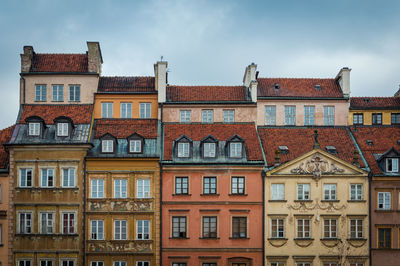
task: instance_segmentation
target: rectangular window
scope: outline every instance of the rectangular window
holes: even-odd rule
[[[63,234],[73,234],[76,232],[75,229],[75,213],[63,213],[62,216],[63,230]]]
[[[188,177],[176,177],[175,180],[175,194],[179,195],[182,194],[187,195],[188,193]]]
[[[191,111],[189,110],[180,110],[180,122],[191,122]]]
[[[114,262],[113,266],[127,266],[127,262],[125,261],[114,261]]]
[[[148,179],[138,179],[137,182],[137,198],[150,198],[150,180]]]
[[[392,113],[391,116],[391,124],[394,125],[399,125],[400,123],[400,113]]]
[[[232,177],[231,182],[231,194],[244,194],[245,192],[245,178],[243,177]]]
[[[284,238],[285,236],[284,219],[271,219],[271,237],[274,238]]]
[[[136,264],[136,266],[150,266],[150,262],[148,261],[137,261]]]
[[[373,113],[372,116],[372,124],[375,125],[381,125],[382,123],[382,113]]]
[[[46,101],[46,97],[47,91],[46,85],[35,85],[35,101]]]
[[[297,199],[300,200],[310,200],[310,184],[298,184],[297,187]]]
[[[391,208],[391,192],[378,192],[378,209],[381,210],[390,210]]]
[[[91,239],[94,240],[104,240],[104,221],[102,220],[92,220],[91,223]]]
[[[265,106],[265,125],[276,125],[276,106]]]
[[[203,143],[203,157],[208,158],[214,158],[216,154],[215,149],[216,151],[216,144],[214,143]]]
[[[312,266],[312,263],[304,263],[298,262],[300,263],[296,263],[296,266]]]
[[[178,145],[178,157],[182,158],[189,157],[189,143],[187,142],[179,142]]]
[[[354,113],[353,116],[353,124],[356,125],[363,125],[363,114],[361,113]]]
[[[45,169],[41,169],[41,187],[54,187],[54,169],[50,169],[46,168]]]
[[[127,221],[125,220],[115,220],[114,223],[114,240],[126,240],[127,238]]]
[[[364,266],[364,263],[350,263],[350,266]]]
[[[234,115],[235,114],[234,110],[224,110],[223,113],[223,121],[226,123],[231,123],[235,122]]]
[[[120,113],[121,111],[120,116],[122,118],[132,118],[132,103],[121,103],[120,106],[121,108]]]
[[[247,238],[247,217],[232,217],[232,238]]]
[[[338,263],[323,263],[323,266],[338,266]]]
[[[113,151],[113,140],[102,140],[102,152],[105,153],[112,153]]]
[[[285,125],[295,125],[295,106],[285,106]]]
[[[297,238],[310,238],[310,219],[297,219]]]
[[[148,220],[137,220],[136,237],[136,239],[141,240],[146,240],[150,239],[150,221]]]
[[[28,212],[21,212],[18,214],[19,220],[19,232],[17,233],[24,234],[31,234],[32,232],[32,213]]]
[[[350,187],[350,200],[363,200],[363,185],[361,184],[351,184]]]
[[[40,266],[53,266],[53,261],[51,260],[40,260]]]
[[[32,187],[32,169],[30,168],[24,168],[20,169],[20,175],[19,186],[22,187]]]
[[[75,169],[73,168],[63,168],[62,171],[63,175],[62,176],[62,187],[75,187]]]
[[[104,118],[113,118],[113,103],[111,102],[102,102],[101,105],[101,117]]]
[[[324,222],[324,238],[337,238],[337,219],[325,219]]]
[[[363,238],[363,220],[361,219],[351,219],[350,222],[350,238]]]
[[[271,184],[271,200],[284,200],[284,184]]]
[[[68,136],[68,123],[57,123],[57,136]]]
[[[40,213],[40,233],[43,234],[53,234],[54,215],[53,213],[45,212],[44,213]]]
[[[33,265],[31,261],[32,260],[18,260],[18,266],[29,266]]]
[[[140,103],[139,112],[139,117],[143,119],[151,118],[151,103]]]
[[[202,237],[205,238],[217,238],[217,217],[213,216],[205,216],[203,217],[202,218]]]
[[[100,261],[92,261],[91,263],[90,261],[90,266],[104,266],[104,262]]]
[[[133,153],[140,153],[142,150],[142,141],[140,140],[130,140],[130,152]]]
[[[64,259],[62,260],[61,261],[61,266],[75,266],[75,261],[73,260],[68,259]]]
[[[324,115],[323,113],[324,119],[324,125],[329,126],[333,126],[335,121],[335,107],[333,106],[324,106]]]
[[[102,179],[92,179],[91,182],[91,198],[104,198],[104,180]]]
[[[172,237],[175,238],[186,238],[186,217],[182,216],[178,216],[180,217],[172,217]]]
[[[30,122],[28,125],[29,129],[28,130],[28,135],[31,136],[39,136],[40,134],[40,123],[36,123]]]
[[[397,158],[387,158],[386,161],[386,172],[399,172],[399,159]]]
[[[80,85],[69,85],[69,101],[73,101],[76,102],[80,101]]]
[[[315,106],[304,106],[304,116],[305,122],[304,120],[304,125],[314,125],[315,123]]]
[[[391,228],[378,228],[378,248],[391,248]]]
[[[241,158],[242,156],[242,143],[238,142],[231,142],[229,148],[230,146],[230,157],[233,158]]]
[[[114,180],[114,198],[127,198],[127,180],[125,179],[118,179]]]
[[[270,262],[270,265],[268,266],[285,266],[285,263],[283,262]]]
[[[63,85],[52,85],[52,101],[63,101]]]
[[[202,266],[217,266],[217,263],[202,263]]]
[[[172,263],[172,266],[187,266],[187,263],[174,263],[176,262]]]
[[[212,123],[213,121],[213,110],[202,110],[202,122],[205,123]]]
[[[324,200],[336,200],[336,184],[324,184]]]
[[[203,194],[216,194],[217,192],[217,178],[215,177],[204,177],[203,180]]]

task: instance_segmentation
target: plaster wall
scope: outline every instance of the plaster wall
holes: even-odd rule
[[[7,216],[9,212],[8,213],[9,199],[9,178],[8,174],[0,174],[0,211],[6,215],[1,214],[0,219],[1,234],[0,245],[0,264],[3,265],[8,265],[8,218]]]
[[[363,119],[364,125],[372,125],[372,114],[377,113],[381,113],[382,115],[382,125],[391,125],[391,114],[394,113],[400,113],[400,110],[350,110],[349,112],[348,123],[349,125],[353,125],[353,114],[357,113],[358,114],[362,113],[363,115]]]

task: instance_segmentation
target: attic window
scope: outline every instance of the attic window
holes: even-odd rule
[[[38,122],[30,122],[29,125],[29,130],[28,135],[31,136],[39,136],[40,134],[40,123]]]
[[[57,123],[57,136],[68,136],[68,123],[66,123],[62,122],[64,123],[59,122],[61,123]]]
[[[373,141],[371,140],[366,140],[367,145],[372,146],[373,145]]]
[[[328,153],[333,154],[337,154],[337,150],[335,146],[326,146],[326,149]]]
[[[289,150],[287,146],[279,146],[278,148],[281,154],[288,154],[289,152]]]
[[[322,89],[321,85],[317,84],[315,86],[316,91],[317,90],[321,90]]]
[[[363,98],[364,102],[369,103],[370,102],[370,98],[364,98],[364,100]]]
[[[280,85],[277,83],[274,84],[274,89],[278,90],[279,88],[280,90]]]
[[[105,153],[112,153],[113,151],[113,140],[112,140],[106,139],[108,140],[102,140],[102,152]]]

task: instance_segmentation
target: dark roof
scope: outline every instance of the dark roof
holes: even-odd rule
[[[100,77],[98,89],[98,93],[127,93],[156,92],[155,85],[155,77]]]
[[[354,151],[356,148],[346,127],[315,127],[311,128],[297,127],[272,128],[266,127],[259,127],[258,131],[265,153],[268,166],[272,166],[275,161],[275,152],[279,146],[287,146],[290,152],[286,154],[280,154],[280,159],[283,164],[294,159],[312,150],[315,142],[314,139],[314,130],[318,129],[318,141],[322,150],[326,150],[326,146],[335,146],[338,153],[334,155],[352,164],[353,160]],[[364,165],[359,157],[359,161],[362,166]]]
[[[34,53],[30,72],[63,72],[84,73],[88,72],[88,54],[40,54]]]
[[[350,128],[363,154],[366,159],[373,174],[377,174],[379,175],[384,173],[380,169],[376,160],[373,154],[383,154],[393,147],[397,150],[400,150],[400,146],[398,141],[400,140],[400,128],[395,126],[358,126],[356,127],[352,127]],[[367,140],[372,140],[372,145],[367,144]]]
[[[400,97],[351,97],[350,100],[350,109],[400,109]]]
[[[246,88],[243,86],[178,86],[172,85],[167,87],[167,102],[212,102],[235,101],[248,101],[246,93]]]
[[[172,160],[172,154],[173,142],[180,137],[184,135],[194,141],[200,141],[211,134],[214,137],[219,141],[226,141],[232,137],[237,135],[244,140],[245,144],[247,160],[250,161],[262,161],[263,159],[261,148],[258,139],[255,124],[253,123],[234,123],[230,124],[220,123],[209,124],[197,123],[186,124],[172,123],[164,123],[164,160]]]
[[[95,133],[94,137],[99,138],[103,135],[108,133],[119,139],[127,138],[134,133],[141,135],[145,139],[157,139],[157,119],[99,119],[95,121],[95,128],[94,126]]]
[[[92,104],[84,104],[62,105],[52,105],[48,104],[42,105],[31,105],[27,104],[22,106],[22,111],[19,122],[23,124],[26,123],[25,119],[31,116],[38,116],[45,120],[45,124],[54,124],[54,119],[60,116],[65,116],[71,118],[74,124],[89,124],[91,121],[93,106]]]
[[[343,98],[343,94],[341,89],[339,85],[335,79],[307,78],[258,78],[258,97],[288,97],[311,98]],[[279,89],[274,88],[276,83],[279,87]],[[316,85],[320,85],[320,89],[316,89]]]
[[[9,160],[9,158],[8,154],[5,149],[4,144],[5,144],[10,140],[15,127],[15,125],[13,125],[9,127],[2,130],[0,130],[0,169],[4,169],[7,168]]]

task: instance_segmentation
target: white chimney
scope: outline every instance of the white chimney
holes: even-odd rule
[[[250,83],[249,89],[250,91],[252,102],[257,102],[257,90],[258,82],[256,80],[252,80]]]
[[[166,102],[166,94],[167,76],[167,72],[166,72],[168,64],[166,61],[159,61],[154,65],[155,79],[155,87],[158,92],[158,103],[162,103]]]
[[[350,96],[350,71],[352,70],[347,67],[343,67],[339,72],[336,77],[336,80],[339,84],[341,88],[344,95],[344,97],[349,98]]]
[[[252,63],[246,67],[243,79],[243,84],[247,89],[248,87],[251,95],[251,98],[253,102],[257,102],[257,87],[258,83],[256,80],[256,73],[257,65],[254,63]]]

